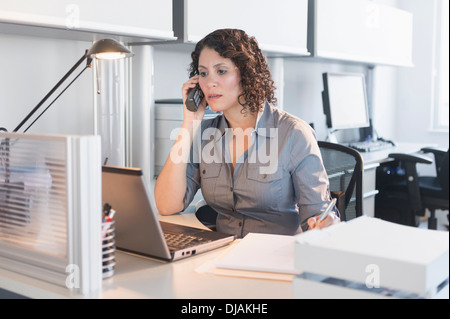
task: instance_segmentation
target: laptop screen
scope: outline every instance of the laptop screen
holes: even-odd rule
[[[114,216],[115,226],[116,245],[118,249],[145,255],[166,259],[170,259],[171,256],[164,239],[164,235],[159,222],[155,203],[152,201],[145,184],[144,177],[141,169],[133,168],[123,168],[107,166],[103,166],[102,171],[102,194],[103,204],[108,203],[116,212]]]

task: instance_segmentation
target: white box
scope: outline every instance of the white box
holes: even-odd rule
[[[295,267],[304,271],[306,275],[298,279],[295,291],[300,294],[298,289],[302,290],[300,282],[308,280],[319,289],[325,283],[320,280],[307,278],[309,273],[340,281],[345,281],[349,287],[340,286],[338,290],[359,286],[367,288],[366,292],[378,292],[378,287],[384,292],[388,290],[396,291],[396,295],[405,296],[405,292],[411,296],[430,298],[440,294],[442,289],[448,296],[449,260],[449,232],[429,230],[400,225],[374,218],[363,216],[350,221],[338,224],[322,230],[312,230],[296,236],[295,253]],[[329,283],[328,286],[337,284]]]

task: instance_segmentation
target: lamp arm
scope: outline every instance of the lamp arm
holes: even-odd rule
[[[14,130],[13,132],[17,132],[33,115],[44,103],[62,84],[78,67],[87,57],[87,49],[85,53],[75,64],[63,77],[49,92],[33,109],[22,121]],[[87,62],[87,67],[89,66],[93,59],[89,58]]]
[[[46,112],[61,95],[71,86],[86,69],[91,67],[90,63],[89,65],[88,63],[75,78],[63,89],[49,105],[36,117],[33,121],[24,131],[24,133],[27,132],[30,127]]]

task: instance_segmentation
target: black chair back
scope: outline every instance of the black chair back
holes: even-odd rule
[[[449,151],[448,149],[440,165],[439,170],[437,173],[441,187],[442,187],[444,194],[447,194],[447,198],[448,200],[449,192]]]
[[[330,184],[330,190],[333,196],[338,198],[338,203],[337,205],[340,210],[341,216],[341,220],[346,221],[363,215],[363,193],[362,189],[363,179],[363,160],[361,154],[356,150],[340,144],[333,143],[322,141],[318,142],[322,157],[323,162],[329,178]]]

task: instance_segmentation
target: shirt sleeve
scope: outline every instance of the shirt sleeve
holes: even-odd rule
[[[311,217],[318,215],[326,208],[330,201],[329,183],[327,174],[323,164],[315,133],[308,125],[302,123],[295,125],[291,138],[291,148],[292,179],[296,201],[299,209],[300,223],[303,230],[308,229],[307,220]]]

